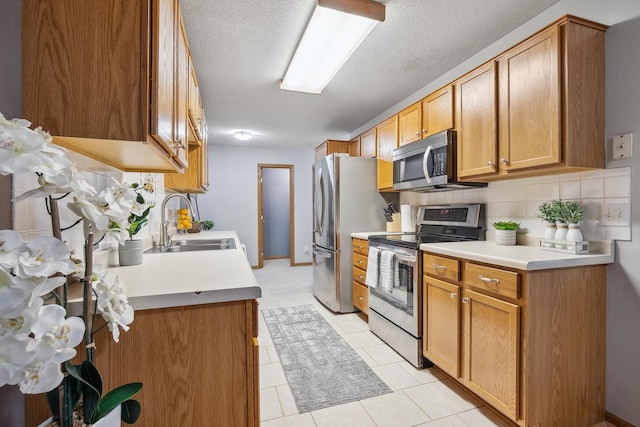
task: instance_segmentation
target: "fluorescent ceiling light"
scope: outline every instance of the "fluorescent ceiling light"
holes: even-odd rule
[[[235,138],[242,141],[246,141],[252,139],[253,137],[253,135],[251,133],[243,131],[239,131],[241,132],[236,132],[234,135]]]
[[[369,0],[318,0],[318,3],[286,73],[280,84],[280,89],[316,94],[320,94],[333,77],[374,27],[378,21],[384,21],[385,5]]]

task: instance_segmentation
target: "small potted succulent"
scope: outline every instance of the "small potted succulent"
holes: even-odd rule
[[[538,217],[547,223],[544,234],[544,240],[549,241],[555,240],[556,228],[556,222],[558,219],[558,207],[561,202],[557,200],[551,201],[545,201],[541,203],[536,214]],[[544,243],[543,242],[544,246],[550,247],[554,244],[550,243]]]
[[[496,244],[501,245],[516,245],[516,232],[519,224],[514,221],[499,221],[492,224],[495,229],[495,240]]]
[[[558,210],[558,218],[568,224],[568,230],[564,240],[578,242],[583,241],[583,236],[579,224],[582,220],[584,215],[584,210],[576,201],[568,201],[566,202],[562,202]]]

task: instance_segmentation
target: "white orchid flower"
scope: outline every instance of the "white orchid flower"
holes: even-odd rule
[[[26,279],[14,276],[3,269],[0,269],[0,317],[11,313],[24,303],[31,286]]]
[[[28,350],[30,339],[27,335],[8,335],[4,336],[0,336],[0,386],[7,384],[16,384],[19,376],[23,371],[25,366],[31,363],[34,360],[36,353]]]
[[[94,286],[98,298],[97,308],[108,325],[109,329],[112,333],[113,338],[115,342],[119,342],[120,328],[126,331],[130,330],[128,325],[132,323],[134,319],[134,310],[128,303],[128,299],[124,293],[126,289],[125,285],[120,281],[118,276],[112,277],[107,274],[98,273],[95,277]]]
[[[47,277],[56,273],[69,274],[75,272],[75,266],[70,259],[70,251],[66,244],[53,237],[39,237],[27,242],[27,252],[23,252],[20,257],[20,262],[14,270],[15,274],[21,277]]]
[[[43,147],[47,144],[47,140],[40,134],[22,125],[30,122],[25,121],[18,121],[14,122],[3,120],[0,124],[0,174],[6,175],[24,172],[35,172],[42,163],[47,161],[47,156],[43,152]]]
[[[64,377],[61,371],[60,364],[53,361],[38,361],[28,366],[23,370],[17,383],[20,389],[23,394],[37,394],[50,391],[57,387],[62,381]]]
[[[12,230],[0,230],[0,265],[9,268],[11,268],[18,264],[20,253],[26,249],[23,239],[20,234]]]
[[[76,353],[75,347],[81,342],[84,334],[85,328],[83,320],[78,317],[71,317],[65,318],[67,312],[63,307],[53,304],[42,306],[39,310],[31,329],[33,334],[36,339],[42,339],[55,349],[55,353],[51,360],[61,363],[74,357]]]
[[[39,309],[43,306],[44,302],[42,298],[33,298],[26,307],[22,306],[20,310],[16,310],[8,315],[4,316],[0,316],[0,336],[11,334],[20,334],[29,335],[31,331],[31,327],[38,314]]]

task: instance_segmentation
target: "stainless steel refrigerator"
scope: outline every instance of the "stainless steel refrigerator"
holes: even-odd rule
[[[352,301],[352,251],[351,232],[385,231],[384,209],[387,203],[377,190],[376,160],[362,157],[351,157],[346,154],[333,154],[314,162],[313,169],[313,292],[318,300],[334,312],[347,313],[355,311]]]

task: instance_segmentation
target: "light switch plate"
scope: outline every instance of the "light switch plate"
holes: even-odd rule
[[[606,203],[602,205],[601,222],[603,226],[630,226],[630,213],[631,209],[630,204],[620,203],[616,204],[612,203],[608,204]]]
[[[632,157],[633,153],[633,133],[628,133],[626,134],[617,135],[612,138],[612,158],[616,160]]]

